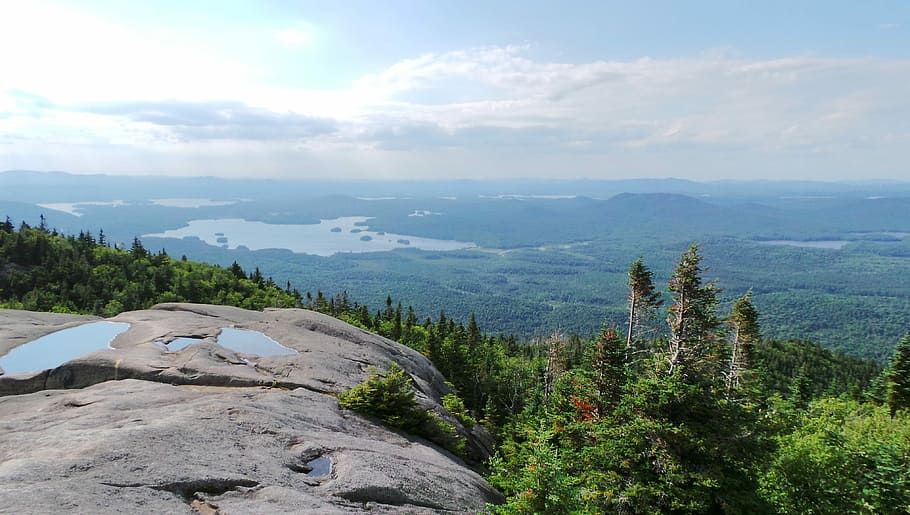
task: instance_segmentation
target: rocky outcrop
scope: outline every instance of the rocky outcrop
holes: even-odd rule
[[[476,512],[502,497],[458,458],[424,440],[389,428],[339,407],[334,395],[364,381],[372,368],[384,371],[393,360],[413,377],[420,402],[455,425],[459,423],[438,402],[450,390],[439,372],[420,353],[326,316],[305,310],[272,310],[253,312],[235,308],[169,303],[144,311],[125,313],[110,320],[132,324],[112,342],[113,350],[104,350],[40,373],[0,376],[0,507],[14,513],[45,512],[122,512],[325,513],[365,511],[384,512]],[[257,330],[299,353],[291,356],[259,357],[233,352],[214,343],[222,328],[231,326]],[[4,341],[23,342],[82,319],[40,318],[45,315],[1,311]],[[178,337],[201,337],[201,343],[170,353],[158,343]],[[475,461],[484,455],[483,434],[456,426],[467,436]]]

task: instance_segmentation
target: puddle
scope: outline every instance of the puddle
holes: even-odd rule
[[[231,328],[224,328],[218,336],[217,343],[223,347],[227,348],[236,352],[260,356],[268,356],[291,355],[298,354],[297,351],[284,346],[260,332],[251,330]]]
[[[183,337],[179,337],[166,343],[164,342],[156,342],[165,346],[168,352],[175,352],[183,349],[191,345],[201,343],[203,339],[197,338]]]
[[[306,466],[310,468],[310,471],[306,473],[306,476],[311,477],[320,477],[330,475],[332,462],[327,456],[320,456],[312,460],[306,462]]]
[[[69,361],[102,349],[110,349],[110,343],[115,337],[129,328],[129,323],[105,322],[90,323],[52,333],[15,348],[0,359],[0,366],[6,374],[29,372],[51,369]]]

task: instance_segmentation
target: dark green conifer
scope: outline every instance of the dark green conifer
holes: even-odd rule
[[[628,273],[629,299],[629,312],[626,343],[627,360],[631,360],[638,350],[637,345],[640,341],[640,334],[642,326],[652,319],[656,310],[662,303],[660,299],[660,292],[656,291],[653,281],[653,273],[645,266],[641,256],[631,264]]]
[[[667,373],[672,375],[680,365],[685,369],[685,374],[713,378],[719,363],[715,331],[720,324],[716,314],[718,288],[714,282],[703,286],[701,276],[703,271],[700,266],[701,257],[698,253],[698,245],[692,245],[681,257],[671,276],[669,287],[672,297],[672,303],[668,313],[668,322],[671,332],[667,362]]]
[[[900,410],[910,409],[910,335],[905,335],[896,347],[887,373],[886,392],[886,401],[890,409],[892,417]]]
[[[760,327],[758,319],[758,313],[751,300],[751,290],[735,301],[727,322],[729,329],[730,352],[729,365],[726,375],[728,392],[740,386],[744,377],[751,368],[754,360],[754,347],[761,339]]]
[[[591,357],[591,367],[593,374],[593,379],[598,395],[598,411],[602,414],[616,406],[620,401],[627,378],[626,356],[624,344],[614,328],[604,328],[595,343]]]

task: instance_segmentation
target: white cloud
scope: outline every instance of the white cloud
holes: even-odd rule
[[[310,44],[313,40],[313,36],[311,32],[299,29],[288,28],[274,31],[273,34],[274,38],[282,44],[294,48],[304,47]]]
[[[16,22],[0,21],[0,44],[5,48],[20,37],[33,47],[29,54],[3,53],[0,64],[7,71],[0,80],[0,143],[0,168],[30,167],[20,162],[41,143],[51,155],[56,144],[63,156],[54,168],[69,169],[65,156],[81,144],[113,162],[94,171],[128,168],[123,162],[130,149],[150,162],[182,171],[221,162],[223,172],[265,166],[271,174],[291,174],[306,162],[308,172],[318,176],[333,170],[346,176],[368,176],[372,172],[412,177],[431,169],[462,177],[568,174],[580,176],[685,175],[702,178],[725,173],[723,166],[760,173],[762,164],[785,178],[818,173],[800,166],[828,166],[846,176],[859,161],[895,174],[908,157],[910,105],[903,86],[910,82],[910,61],[900,59],[795,57],[762,60],[746,59],[727,52],[672,59],[601,60],[574,64],[533,60],[527,47],[482,47],[408,58],[336,90],[277,88],[261,81],[255,70],[234,64],[228,57],[164,46],[99,20],[26,8],[25,17],[65,16],[32,35],[16,29]],[[272,34],[291,47],[310,44],[311,33],[291,27]]]

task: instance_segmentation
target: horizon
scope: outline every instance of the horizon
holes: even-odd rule
[[[482,183],[505,182],[511,183],[526,182],[644,182],[687,182],[697,184],[740,183],[772,183],[786,185],[800,184],[865,185],[910,184],[910,179],[892,178],[848,179],[794,179],[740,178],[694,179],[673,176],[651,177],[594,178],[524,177],[450,178],[452,179],[430,177],[426,178],[345,178],[330,179],[314,177],[265,177],[241,176],[140,174],[121,174],[105,172],[76,172],[61,170],[41,170],[12,169],[0,171],[0,176],[7,174],[34,174],[47,175],[60,174],[75,177],[107,177],[145,179],[209,179],[231,181],[265,180],[277,182],[284,181],[333,184],[344,183],[422,183],[445,182]]]
[[[910,4],[894,1],[871,4],[812,1],[800,3],[656,2],[647,6],[610,2],[433,2],[309,2],[297,5],[280,2],[123,3],[93,0],[78,3],[41,0],[9,8],[0,22],[0,44],[9,50],[0,56],[0,169],[59,169],[76,174],[215,177],[361,181],[466,179],[575,180],[680,179],[701,182],[762,179],[834,182],[909,180],[910,103],[901,84],[910,83]]]

